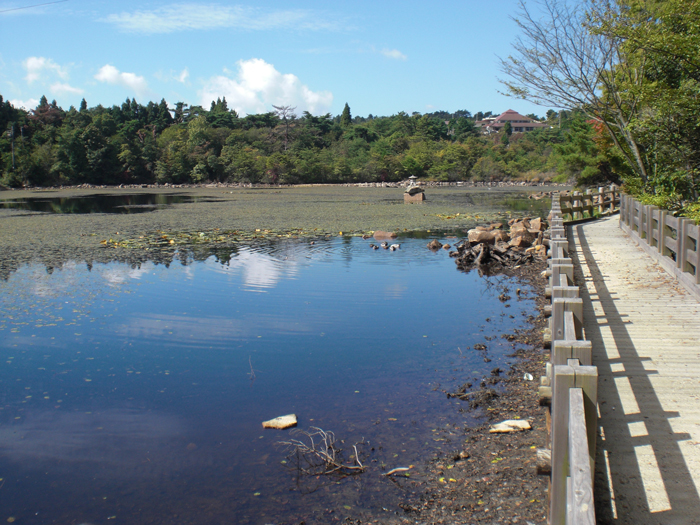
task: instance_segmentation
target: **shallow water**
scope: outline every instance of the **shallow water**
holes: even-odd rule
[[[0,208],[46,213],[61,214],[88,214],[97,213],[118,214],[151,212],[174,204],[212,202],[216,202],[216,199],[199,197],[190,195],[170,194],[153,194],[149,193],[129,194],[92,194],[76,197],[57,197],[47,196],[0,200]]]
[[[477,382],[494,367],[506,368],[513,347],[498,335],[525,326],[524,318],[535,309],[531,300],[511,300],[507,309],[497,295],[518,284],[503,278],[486,278],[458,272],[445,251],[429,252],[425,238],[400,238],[400,251],[370,250],[370,240],[340,236],[323,242],[288,241],[241,248],[224,264],[213,257],[198,262],[181,252],[180,262],[167,266],[148,263],[141,265],[67,263],[49,272],[39,264],[26,264],[0,284],[0,354],[2,358],[0,420],[0,520],[14,517],[17,523],[125,523],[327,523],[331,518],[393,515],[401,498],[420,488],[420,467],[433,453],[460,450],[459,430],[480,415],[444,395],[470,378]],[[367,470],[363,475],[344,479],[299,477],[277,442],[290,437],[289,431],[262,430],[261,421],[295,412],[302,430],[314,426],[334,431],[346,453],[352,443],[365,442],[359,451]],[[385,470],[416,464],[415,475],[394,481],[381,475]],[[475,343],[486,343],[487,352],[472,350]]]

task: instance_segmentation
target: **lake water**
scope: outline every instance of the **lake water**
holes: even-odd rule
[[[525,318],[534,312],[534,300],[515,300],[517,283],[507,279],[460,273],[445,250],[433,253],[426,249],[427,238],[400,237],[401,250],[371,250],[367,239],[338,237],[328,240],[279,242],[261,246],[243,246],[228,260],[195,261],[182,252],[179,262],[166,266],[148,262],[137,268],[118,263],[88,266],[78,261],[49,271],[39,264],[24,265],[0,285],[0,519],[24,524],[65,523],[326,523],[346,517],[395,515],[400,501],[420,489],[421,467],[433,454],[461,449],[460,430],[480,416],[458,401],[447,399],[444,393],[471,379],[477,383],[495,367],[507,368],[512,345],[499,335],[527,326]],[[262,430],[262,421],[295,412],[302,430],[315,426],[334,432],[347,457],[357,442],[367,472],[350,478],[300,476],[278,442],[291,437],[290,431]],[[381,474],[388,469],[415,465],[415,476],[393,480]],[[498,297],[507,287],[513,299],[505,306]],[[473,350],[476,343],[487,344],[488,351]]]
[[[217,200],[210,197],[198,197],[189,195],[140,193],[142,194],[119,194],[115,195],[103,194],[89,194],[78,197],[56,197],[50,196],[0,200],[0,208],[35,212],[65,214],[114,213],[118,214],[150,212],[176,204],[199,202],[216,202]]]

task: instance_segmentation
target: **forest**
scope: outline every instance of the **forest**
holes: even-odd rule
[[[170,108],[164,100],[142,104],[128,97],[122,105],[88,107],[87,101],[66,110],[42,97],[38,106],[30,111],[15,108],[0,95],[0,149],[2,172],[0,183],[7,187],[29,187],[88,184],[103,185],[150,183],[186,184],[212,182],[285,184],[399,181],[413,175],[422,179],[442,181],[468,180],[479,181],[514,180],[540,181],[581,177],[591,183],[617,180],[597,155],[595,140],[599,132],[578,113],[549,111],[544,119],[552,126],[523,134],[506,131],[488,136],[473,124],[492,112],[442,111],[425,114],[401,112],[391,116],[352,117],[348,103],[340,115],[295,114],[295,108],[274,105],[269,113],[240,116],[228,107],[225,97],[212,103],[208,109],[179,102]]]

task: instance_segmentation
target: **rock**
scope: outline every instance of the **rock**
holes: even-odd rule
[[[525,233],[529,233],[529,229],[527,225],[529,222],[526,224],[524,220],[523,222],[519,222],[515,223],[511,226],[510,231],[511,237],[516,237]]]
[[[503,255],[507,253],[509,249],[509,245],[508,242],[500,241],[498,241],[494,246],[493,250],[500,255]]]
[[[441,247],[445,250],[449,250],[451,247],[451,245],[450,244],[446,244]]]
[[[507,233],[500,230],[480,230],[477,228],[468,231],[468,239],[471,244],[476,244],[483,243],[494,244],[498,242],[509,240],[509,236]]]
[[[443,245],[437,239],[433,239],[430,243],[427,244],[427,247],[432,250],[439,250]]]
[[[490,227],[482,226],[477,226],[473,229],[479,232],[488,232],[492,231],[493,228],[489,226]]]
[[[500,230],[495,232],[495,239],[496,243],[500,243],[503,242],[507,243],[511,239],[510,234],[501,230]]]
[[[530,430],[531,426],[528,421],[524,420],[507,420],[500,423],[491,426],[489,432],[492,433],[502,433],[517,432],[521,431]]]
[[[546,228],[541,218],[538,217],[530,221],[530,226],[529,228],[532,232],[532,230],[541,231],[545,230]]]
[[[518,248],[525,248],[529,247],[532,243],[534,239],[534,235],[528,232],[526,232],[519,235],[514,236],[509,243],[510,246]]]
[[[501,229],[503,228],[503,224],[499,222],[495,223],[492,223],[490,226],[491,229]]]
[[[284,429],[296,426],[297,424],[297,419],[295,414],[291,414],[282,416],[266,421],[262,422],[263,428]]]
[[[394,251],[400,249],[400,244],[393,244],[389,246],[390,251]]]
[[[379,231],[375,231],[373,235],[374,239],[376,240],[380,240],[393,239],[397,237],[397,235],[395,232]]]
[[[420,187],[416,186],[411,186],[405,190],[405,193],[407,193],[412,196],[424,192],[424,189]]]

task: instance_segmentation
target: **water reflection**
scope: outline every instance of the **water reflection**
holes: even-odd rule
[[[67,413],[54,410],[32,411],[18,424],[0,426],[0,454],[22,468],[36,469],[47,468],[69,471],[79,464],[91,463],[93,468],[103,470],[115,476],[132,475],[134,470],[149,456],[156,460],[163,452],[164,447],[170,447],[169,443],[183,432],[182,422],[176,417],[160,413],[121,409],[109,409],[96,412],[78,413]]]
[[[446,251],[429,252],[424,239],[404,237],[397,252],[369,249],[370,240],[354,238],[241,245],[235,250],[174,252],[163,265],[159,259],[134,263],[87,264],[75,261],[56,266],[50,275],[41,264],[24,265],[0,284],[0,433],[0,472],[13,471],[0,494],[8,516],[22,516],[23,523],[105,522],[110,515],[132,523],[323,523],[308,517],[320,508],[334,508],[336,515],[362,517],[359,512],[395,508],[404,491],[382,475],[380,466],[419,465],[429,455],[459,446],[459,429],[479,416],[443,394],[469,379],[476,384],[495,367],[507,368],[513,346],[499,334],[523,327],[523,318],[534,308],[530,301],[514,299],[507,310],[497,297],[506,286],[527,288],[506,279],[486,279],[457,272]],[[347,479],[302,496],[275,443],[286,434],[262,430],[261,421],[294,412],[302,429],[318,425],[350,443],[368,439],[373,448],[368,471],[357,484]],[[448,424],[455,441],[439,440],[433,431]],[[465,349],[486,342],[489,364],[484,363],[485,353]]]
[[[241,249],[237,254],[224,265],[217,265],[216,270],[224,273],[235,272],[241,272],[244,287],[251,291],[264,291],[275,286],[282,278],[288,279],[294,277],[298,271],[297,257],[304,257],[305,249],[300,250],[300,245],[296,244],[288,246],[284,251],[271,250],[272,253],[265,253],[260,247],[256,250],[248,248]]]
[[[201,197],[189,195],[167,194],[141,194],[119,195],[91,194],[78,197],[42,197],[7,200],[0,200],[0,208],[31,211],[35,212],[59,214],[79,214],[102,213],[120,214],[131,213],[141,213],[163,208],[173,204],[197,202],[215,202],[219,200],[212,197]]]

